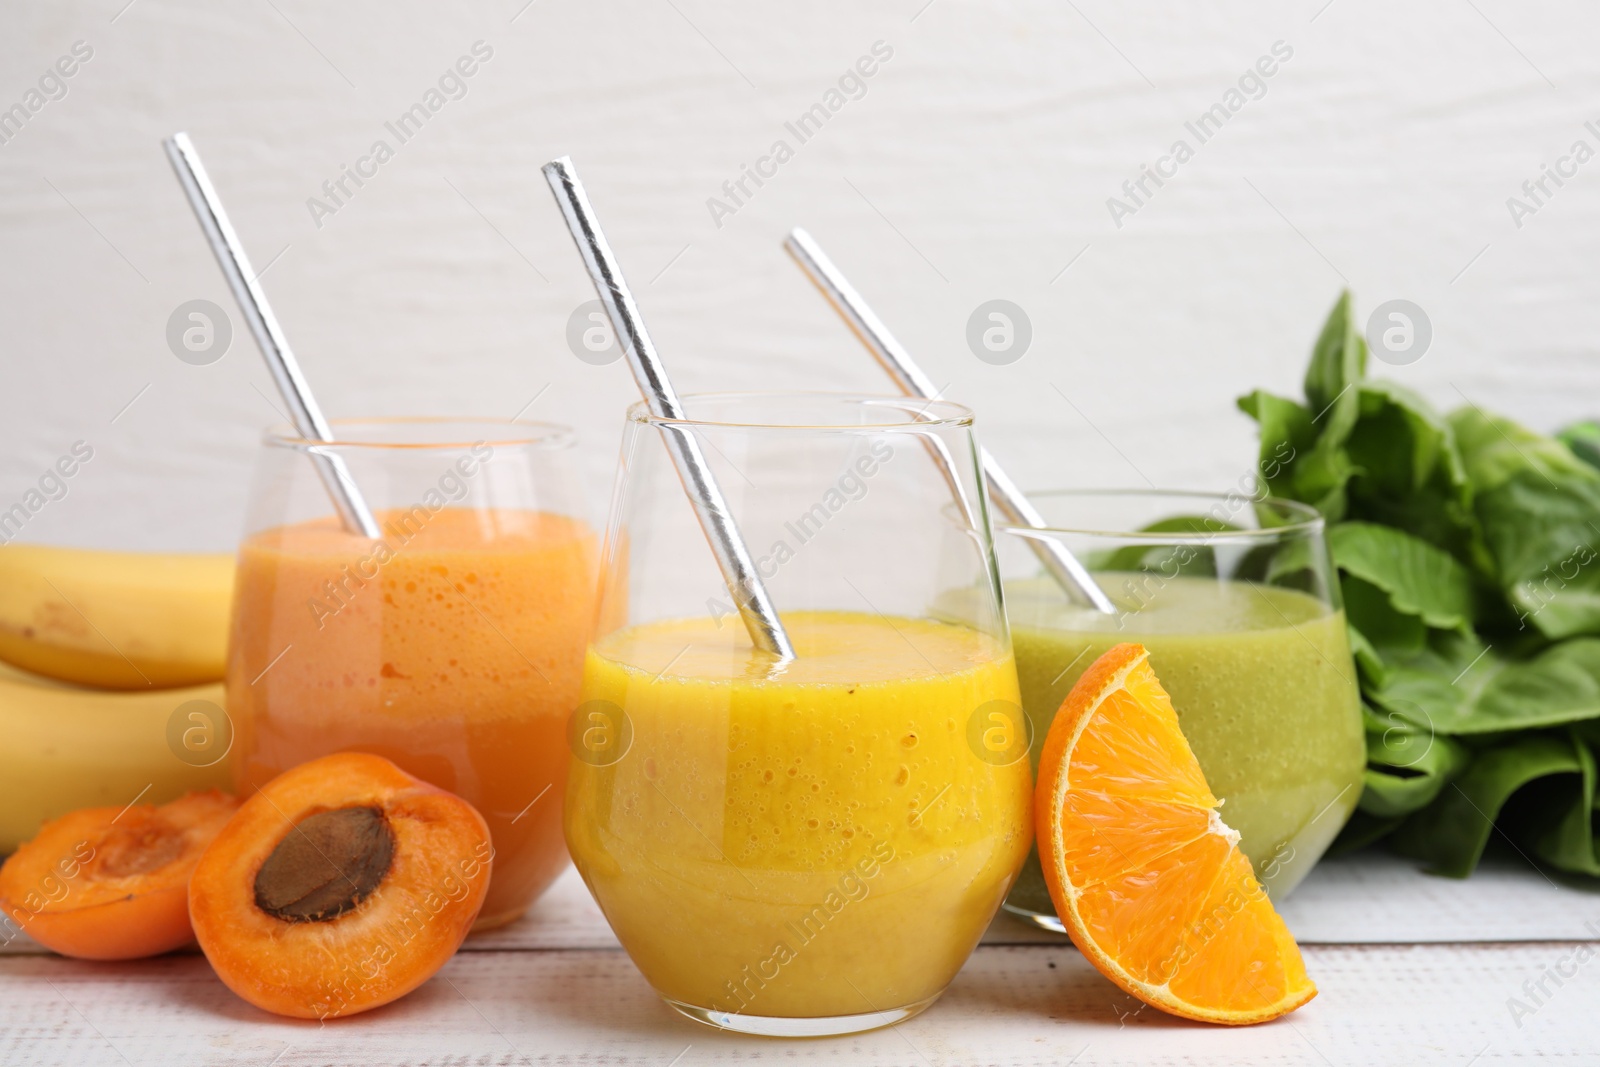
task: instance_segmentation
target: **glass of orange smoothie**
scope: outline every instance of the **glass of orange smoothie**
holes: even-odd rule
[[[640,404],[630,410],[602,563],[602,599],[568,738],[572,753],[565,822],[571,856],[626,950],[658,993],[682,1014],[714,1026],[765,1035],[818,1036],[867,1029],[905,1019],[937,999],[973,949],[1015,878],[1031,842],[1031,783],[1026,734],[967,409],[949,403],[807,394],[684,397],[688,419],[661,420]],[[691,435],[708,459],[798,656],[784,663],[753,647],[663,445],[668,435]],[[934,609],[951,589],[976,590],[978,609],[955,623],[938,620]]]
[[[567,773],[566,723],[579,694],[586,641],[594,623],[598,536],[584,520],[583,496],[571,464],[571,433],[560,426],[492,421],[412,419],[334,423],[335,445],[308,442],[289,432],[269,432],[256,469],[248,528],[239,553],[227,676],[227,707],[235,726],[234,777],[244,794],[303,761],[338,751],[373,752],[474,804],[488,822],[495,852],[491,885],[478,924],[481,929],[516,918],[568,863],[560,825]],[[315,452],[340,454],[379,522],[383,537],[374,541],[342,529],[310,457]]]

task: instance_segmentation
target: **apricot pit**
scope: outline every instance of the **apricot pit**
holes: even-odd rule
[[[350,807],[314,814],[296,826],[269,855],[256,875],[254,886],[256,906],[274,917],[291,922],[317,922],[333,920],[363,902],[378,886],[391,867],[395,840],[380,811],[371,807]]]

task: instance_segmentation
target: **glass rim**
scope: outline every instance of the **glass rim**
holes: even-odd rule
[[[457,451],[481,446],[560,449],[571,447],[575,440],[575,430],[562,424],[538,421],[524,421],[483,416],[394,416],[370,418],[344,418],[328,420],[335,440],[323,441],[303,437],[292,425],[280,423],[267,427],[262,433],[262,445],[267,446],[326,452],[353,449],[380,451]],[[482,427],[486,432],[482,435],[461,438],[429,439],[420,434],[414,439],[367,440],[342,436],[338,430],[352,431],[362,427],[372,428],[421,427]]]
[[[964,405],[943,399],[927,400],[900,395],[798,390],[709,392],[683,394],[679,400],[687,406],[699,402],[748,403],[757,401],[794,403],[826,401],[858,408],[877,407],[900,411],[911,417],[883,422],[785,423],[695,418],[669,418],[652,413],[648,401],[640,400],[628,406],[626,416],[628,422],[643,425],[756,431],[865,432],[920,432],[930,428],[951,427],[971,428],[975,418],[974,410]]]
[[[1085,525],[1059,525],[1048,522],[1042,527],[1001,519],[993,522],[995,533],[1006,533],[1025,538],[1042,534],[1070,535],[1156,544],[1214,544],[1219,542],[1244,543],[1271,541],[1289,535],[1317,535],[1324,531],[1326,520],[1313,506],[1281,497],[1261,496],[1234,491],[1224,492],[1173,489],[1099,488],[1094,489],[1054,489],[1025,493],[1027,499],[1037,502],[1055,499],[1127,499],[1180,500],[1203,501],[1209,504],[1236,502],[1234,512],[1247,505],[1273,507],[1290,520],[1285,525],[1244,529],[1187,532],[1103,529]]]

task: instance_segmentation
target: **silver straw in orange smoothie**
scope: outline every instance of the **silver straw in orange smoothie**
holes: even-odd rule
[[[314,398],[239,239],[188,135],[180,131],[162,143],[190,204],[291,415],[292,422],[300,436],[309,441],[331,443],[335,439]],[[346,531],[372,539],[381,538],[380,528],[341,456],[312,446],[309,452]]]

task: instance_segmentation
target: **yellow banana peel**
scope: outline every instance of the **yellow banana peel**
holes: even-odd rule
[[[35,835],[42,823],[79,808],[147,803],[164,803],[196,788],[232,788],[226,755],[232,734],[224,712],[224,692],[221,683],[135,693],[107,692],[72,686],[0,665],[0,856]]]
[[[10,543],[0,548],[0,660],[35,673],[82,685],[108,689],[142,690],[199,685],[223,678],[234,565],[231,554],[169,554],[90,550]]]

